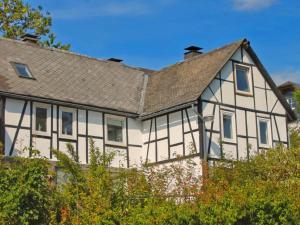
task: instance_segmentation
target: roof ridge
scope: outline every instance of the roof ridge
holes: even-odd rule
[[[16,43],[24,45],[28,47],[38,48],[42,50],[54,51],[67,54],[73,55],[78,57],[82,57],[93,60],[106,63],[115,63],[113,62],[108,61],[105,59],[103,59],[79,53],[71,51],[60,49],[52,47],[44,47],[37,44],[35,45],[26,43],[26,42],[19,40],[2,37],[0,37],[0,40],[2,40]],[[128,64],[120,63],[119,64],[119,65],[132,69],[134,69],[143,72],[145,72],[136,67],[127,65]]]
[[[167,69],[172,68],[174,66],[180,65],[186,63],[186,62],[190,62],[198,59],[213,53],[217,51],[221,50],[230,46],[236,44],[240,43],[241,44],[246,40],[248,39],[244,38],[242,39],[237,40],[239,41],[235,41],[231,43],[230,43],[218,48],[215,48],[208,52],[195,56],[185,60],[181,61],[178,62],[162,68],[159,70],[154,71],[154,73],[163,71]]]

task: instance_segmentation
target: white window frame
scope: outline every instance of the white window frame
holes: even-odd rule
[[[46,136],[50,136],[51,134],[51,106],[49,104],[41,103],[34,102],[33,104],[33,108],[32,127],[33,134],[38,135]],[[45,132],[44,131],[40,131],[36,130],[36,108],[42,108],[47,109],[47,115],[46,124],[46,128],[47,128]]]
[[[258,118],[257,121],[258,133],[259,147],[266,148],[271,148],[272,146],[271,128],[270,122],[271,123],[270,119],[264,118]],[[260,122],[266,122],[267,124],[267,142],[268,142],[267,144],[261,143],[261,139],[260,126]]]
[[[236,143],[236,125],[235,112],[228,111],[224,110],[221,110],[221,127],[222,141],[228,142],[231,143]],[[232,139],[229,139],[224,136],[224,128],[223,119],[224,115],[231,116],[232,120],[231,118],[232,124]]]
[[[63,107],[59,107],[59,136],[60,138],[69,139],[77,139],[77,125],[76,120],[77,116],[76,113],[77,113],[76,109]],[[73,134],[71,135],[67,135],[62,133],[62,112],[71,112],[73,116],[73,120],[72,127]]]
[[[235,71],[235,89],[237,94],[239,94],[251,96],[253,95],[253,87],[252,80],[251,67],[247,66],[243,64],[238,64],[236,63],[234,67]],[[243,68],[245,68],[245,70],[248,70],[247,77],[249,88],[249,92],[240,90],[238,90],[237,83],[237,69],[238,67]]]
[[[107,144],[119,146],[126,146],[127,142],[126,144],[127,137],[126,139],[126,118],[124,117],[113,115],[105,115],[105,143]],[[122,142],[119,142],[108,140],[108,127],[107,120],[109,119],[118,120],[123,122],[122,135]]]

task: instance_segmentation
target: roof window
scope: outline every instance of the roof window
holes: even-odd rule
[[[12,64],[15,70],[19,76],[19,77],[33,79],[33,77],[27,65],[25,64],[13,62]]]

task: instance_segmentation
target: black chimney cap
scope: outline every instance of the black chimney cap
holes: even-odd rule
[[[123,60],[122,59],[114,58],[109,58],[108,61],[117,62],[122,62]]]
[[[190,46],[184,49],[184,50],[189,51],[199,51],[203,49],[203,48],[196,46],[192,46],[194,45]]]

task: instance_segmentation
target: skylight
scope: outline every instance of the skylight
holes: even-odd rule
[[[27,65],[21,63],[17,63],[13,62],[12,64],[14,67],[16,71],[19,76],[19,77],[26,78],[33,78],[33,77]]]

